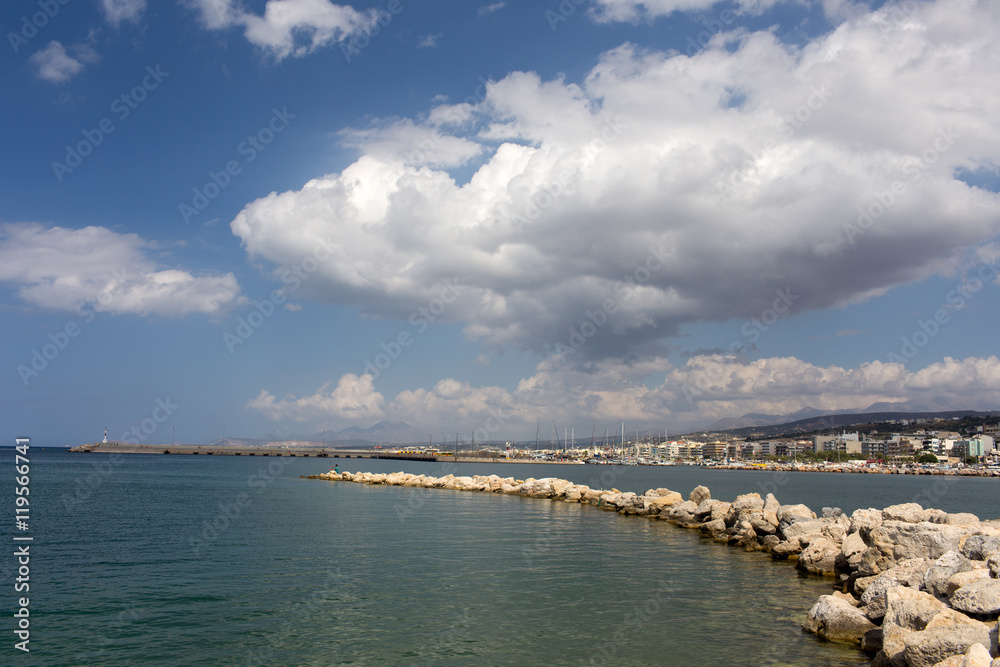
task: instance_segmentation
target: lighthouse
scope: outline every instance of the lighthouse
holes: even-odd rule
[[[105,427],[104,432],[103,443],[105,444],[108,442],[107,437],[107,427]]]

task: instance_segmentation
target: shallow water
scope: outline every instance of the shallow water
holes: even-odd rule
[[[327,470],[331,460],[292,458],[74,455],[61,451],[32,450],[31,652],[23,664],[154,665],[205,664],[382,664],[386,665],[635,664],[867,665],[856,649],[818,640],[798,627],[815,598],[829,589],[826,580],[798,575],[790,564],[704,541],[697,534],[660,522],[609,513],[589,506],[489,494],[322,482],[298,477]],[[904,502],[920,493],[933,478],[792,474],[782,481],[767,473],[636,467],[601,470],[597,466],[459,465],[455,473],[562,477],[586,483],[606,472],[621,491],[665,486],[685,493],[701,482],[725,500],[772,482],[781,501],[855,508]],[[995,501],[983,497],[995,480],[961,479],[948,486],[936,507],[996,514]],[[339,460],[342,469],[447,474],[440,464],[369,460]],[[0,451],[0,474],[12,475],[13,452]],[[13,566],[9,554],[2,560],[6,582]],[[5,485],[3,501],[12,507],[11,488]],[[5,598],[12,607],[14,593],[7,587]]]

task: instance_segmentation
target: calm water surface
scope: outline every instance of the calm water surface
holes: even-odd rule
[[[828,590],[825,580],[797,575],[791,565],[700,540],[696,534],[656,521],[621,516],[588,506],[495,495],[330,483],[297,478],[328,469],[332,460],[294,458],[73,455],[63,451],[31,450],[32,547],[31,582],[32,652],[18,664],[57,665],[252,665],[432,665],[595,664],[673,665],[712,664],[845,666],[868,664],[860,652],[801,633],[799,625],[815,598]],[[447,466],[414,462],[338,459],[341,469],[446,474],[499,474],[518,478],[556,476],[595,486],[641,492],[650,487],[668,487],[686,494],[700,483],[725,501],[748,491],[774,491],[781,502],[852,509],[906,502],[934,492],[936,508],[1000,516],[996,479],[959,479],[934,489],[937,478],[710,471],[687,467],[665,468],[488,464]],[[13,607],[11,549],[3,549],[4,607]],[[0,449],[0,475],[12,478],[13,450]],[[13,508],[11,485],[4,484],[2,501]],[[3,539],[11,544],[10,522],[3,522]],[[2,653],[12,656],[12,639]]]

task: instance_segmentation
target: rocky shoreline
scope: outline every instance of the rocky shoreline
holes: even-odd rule
[[[1000,470],[976,468],[935,468],[877,465],[853,466],[845,464],[833,464],[828,462],[819,464],[765,463],[760,464],[722,463],[701,466],[706,470],[745,470],[779,472],[813,472],[892,475],[919,475],[957,477],[1000,477]]]
[[[623,514],[665,520],[731,546],[769,553],[772,558],[793,561],[799,570],[835,579],[833,594],[821,596],[805,618],[802,628],[828,640],[858,644],[870,655],[876,667],[1000,667],[997,642],[1000,599],[1000,520],[982,521],[973,514],[946,512],[909,503],[878,509],[858,509],[848,517],[837,508],[823,508],[819,515],[804,505],[781,505],[773,494],[744,493],[730,503],[712,498],[709,488],[697,486],[685,500],[680,493],[665,488],[651,489],[643,494],[597,489],[556,478],[518,480],[495,475],[435,477],[405,473],[331,472],[305,478],[398,486],[488,492],[587,504]]]

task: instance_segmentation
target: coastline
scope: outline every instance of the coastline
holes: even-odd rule
[[[739,495],[732,503],[711,498],[710,489],[698,485],[685,501],[679,492],[653,488],[641,495],[592,488],[556,478],[518,480],[491,475],[433,477],[406,473],[345,472],[303,476],[308,479],[496,493],[587,504],[622,514],[665,520],[685,528],[698,530],[707,538],[750,551],[766,552],[774,559],[794,562],[797,570],[834,579],[833,594],[821,596],[807,616],[802,629],[829,640],[858,645],[879,667],[988,667],[997,650],[997,619],[1000,614],[1000,521],[983,521],[969,513],[949,513],[909,503],[878,509],[858,509],[849,517],[836,508],[823,508],[820,516],[804,505],[781,505],[770,492],[763,500],[758,493]]]
[[[765,463],[750,465],[733,464],[701,465],[702,469],[709,470],[733,470],[779,472],[815,472],[844,474],[919,475],[960,477],[1000,477],[1000,470],[972,468],[943,469],[939,468],[917,468],[880,465],[860,466],[840,465],[793,464],[773,463]]]
[[[448,456],[417,453],[405,453],[366,449],[343,449],[328,447],[251,447],[204,445],[158,445],[108,442],[110,443],[90,443],[67,449],[72,453],[136,454],[286,457],[314,457],[321,458],[409,460],[445,463],[478,463],[561,465],[586,465],[581,460],[553,460],[526,458]],[[955,477],[1000,477],[1000,470],[969,468],[948,469],[932,468],[906,468],[891,466],[861,466],[767,463],[747,465],[739,464],[707,464],[695,460],[667,465],[638,464],[638,467],[698,467],[704,470],[726,470],[760,472],[812,472],[842,474],[921,475]],[[621,467],[611,463],[587,465]]]

